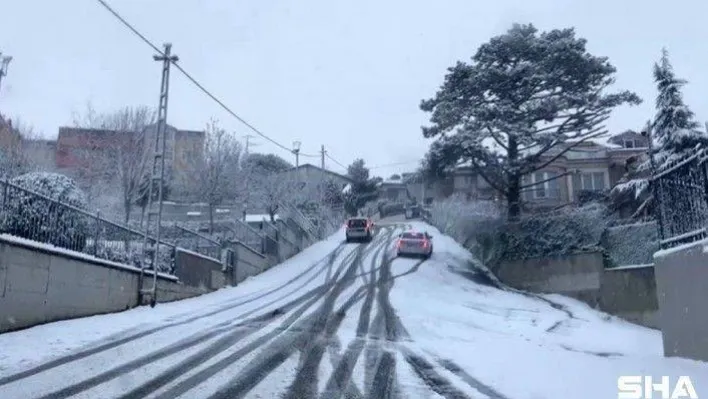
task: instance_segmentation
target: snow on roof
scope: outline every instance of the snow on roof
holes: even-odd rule
[[[270,215],[268,214],[247,214],[245,217],[245,222],[250,223],[255,223],[265,221],[270,221]],[[279,220],[280,218],[278,214],[274,215],[274,220]]]

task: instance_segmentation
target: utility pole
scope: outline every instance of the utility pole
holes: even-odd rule
[[[293,143],[293,147],[292,152],[295,156],[295,167],[298,168],[299,166],[299,157],[301,146],[301,142],[299,141],[294,141]]]
[[[250,170],[246,170],[246,175],[244,179],[245,187],[245,198],[243,206],[242,215],[243,221],[245,222],[247,218],[248,208],[250,200],[250,195],[249,186],[250,180],[253,176],[250,176]],[[245,146],[244,153],[246,157],[250,154],[250,147],[258,144],[252,143],[250,139],[256,137],[249,134],[243,136],[245,140]],[[242,165],[250,166],[250,163],[242,163]]]
[[[0,88],[2,81],[3,77],[7,76],[7,72],[9,64],[12,61],[13,57],[11,56],[3,56],[1,51],[0,53]]]
[[[245,146],[244,150],[245,154],[250,154],[250,147],[253,146],[257,146],[258,144],[252,142],[250,139],[254,138],[255,136],[248,134],[247,134],[243,136],[245,140]]]
[[[325,147],[323,144],[321,147],[321,167],[324,171],[325,167],[325,158],[326,154]]]
[[[165,173],[165,161],[167,136],[166,131],[166,126],[168,102],[170,65],[180,59],[175,55],[171,55],[171,44],[167,42],[164,46],[164,54],[154,55],[153,60],[162,62],[162,73],[157,121],[157,127],[155,136],[152,168],[150,172],[150,181],[148,193],[147,218],[144,234],[143,247],[145,258],[141,265],[138,288],[138,302],[140,306],[145,295],[149,295],[151,308],[155,306],[157,301],[157,269],[159,258],[159,250],[161,234],[161,219],[163,207],[163,192]],[[147,261],[150,257],[150,263],[153,274],[153,283],[151,289],[143,289],[143,283]],[[150,238],[151,232],[154,238]],[[154,229],[151,230],[151,224]]]

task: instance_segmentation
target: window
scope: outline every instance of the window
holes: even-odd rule
[[[625,139],[624,142],[624,148],[635,148],[636,146],[636,144],[634,140],[632,139]]]
[[[522,179],[522,186],[530,186],[521,190],[527,194],[523,196],[527,199],[542,199],[551,198],[556,199],[560,198],[560,192],[559,179],[555,172],[544,172],[536,172],[530,175],[526,176]]]
[[[573,188],[575,195],[577,200],[579,191],[603,191],[607,188],[604,171],[589,171],[587,172],[582,172],[573,176]]]

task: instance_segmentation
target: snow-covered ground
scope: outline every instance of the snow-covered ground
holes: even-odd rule
[[[699,395],[708,393],[708,364],[682,359],[664,359],[660,333],[597,312],[579,302],[558,295],[538,296],[496,287],[494,280],[469,272],[470,255],[450,238],[419,222],[392,225],[381,224],[382,230],[370,245],[342,244],[343,232],[309,248],[288,261],[237,286],[197,298],[114,314],[54,323],[0,336],[0,398],[124,397],[181,398],[276,397],[308,398],[319,392],[326,398],[346,392],[351,396],[385,397],[388,392],[411,398],[616,398],[618,375],[690,376]],[[434,236],[435,254],[427,261],[391,257],[394,236],[410,226],[426,230]]]

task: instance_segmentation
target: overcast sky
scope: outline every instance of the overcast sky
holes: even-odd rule
[[[624,0],[539,0],[499,1],[441,0],[336,1],[328,0],[111,0],[112,6],[156,44],[171,41],[183,67],[249,122],[274,139],[288,146],[296,139],[302,142],[302,152],[316,154],[323,143],[333,158],[346,165],[359,156],[375,169],[371,172],[384,176],[414,168],[429,145],[419,132],[427,117],[418,107],[420,100],[433,95],[442,81],[446,68],[461,60],[468,60],[480,44],[508,29],[515,22],[531,22],[544,29],[575,26],[594,54],[607,56],[618,69],[617,86],[636,91],[645,101],[641,107],[617,109],[608,125],[615,132],[638,127],[652,115],[655,92],[650,68],[666,45],[677,73],[690,81],[684,98],[702,120],[708,116],[704,110],[708,105],[708,30],[706,1]],[[89,100],[97,110],[105,111],[128,105],[156,105],[159,89],[160,65],[152,60],[153,52],[94,0],[20,0],[3,2],[0,29],[0,51],[14,57],[0,92],[0,112],[30,124],[47,137],[55,137],[59,126],[72,123],[72,112],[82,111]],[[175,70],[172,77],[168,123],[182,129],[202,129],[211,116],[219,119],[224,127],[241,136],[251,132],[189,83]],[[291,156],[259,137],[253,151],[274,152],[293,160]],[[302,162],[320,163],[318,158],[302,158]],[[327,167],[342,171],[336,164],[327,160]],[[407,164],[381,168],[394,162]]]

